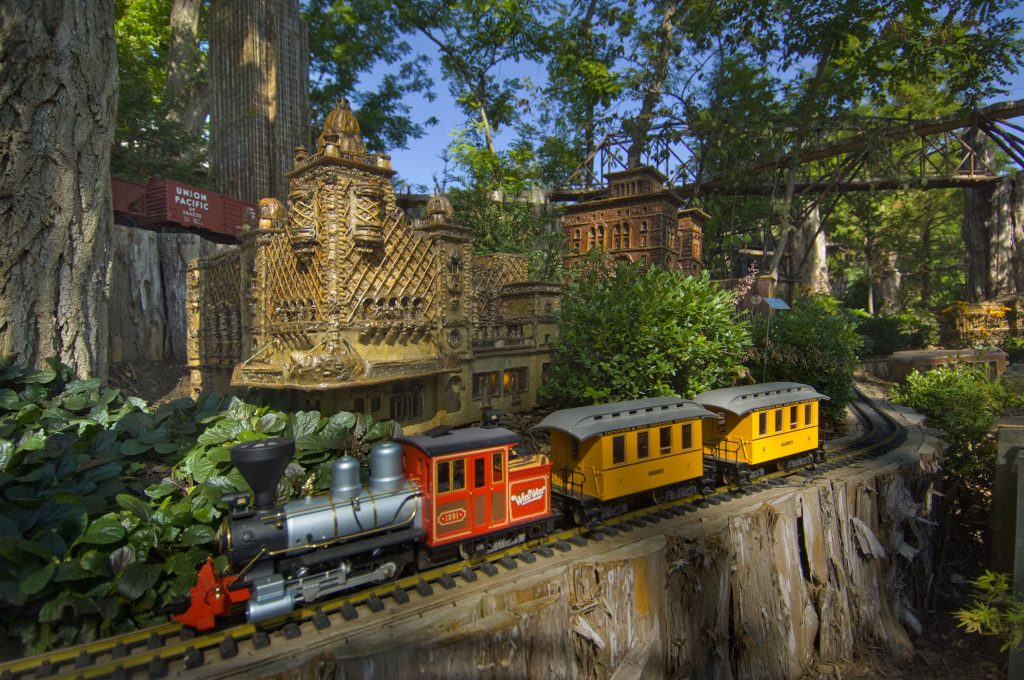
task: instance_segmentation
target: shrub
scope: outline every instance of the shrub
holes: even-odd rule
[[[700,391],[730,383],[744,371],[741,362],[750,342],[746,326],[736,320],[732,294],[715,288],[706,273],[696,278],[654,267],[647,268],[635,263],[618,263],[610,274],[598,265],[579,270],[576,278],[567,288],[561,309],[560,330],[547,383],[541,389],[542,395],[561,405],[596,403],[653,396],[681,395],[690,397]]]
[[[861,354],[865,356],[888,356],[894,352],[906,349],[909,345],[909,338],[901,332],[899,319],[893,316],[874,316],[859,321],[856,327],[856,331],[861,338],[862,346]]]
[[[963,478],[973,484],[990,485],[995,462],[994,445],[988,436],[995,418],[1004,407],[1018,404],[1021,399],[1010,391],[1002,381],[991,381],[981,370],[966,366],[943,366],[924,373],[913,372],[904,384],[894,387],[890,396],[897,403],[906,405],[927,416],[932,426],[945,430],[951,444],[946,454],[948,471]]]
[[[377,423],[344,412],[325,419],[317,412],[284,413],[214,395],[178,400],[151,410],[144,401],[102,386],[97,379],[75,380],[68,368],[51,361],[45,370],[35,371],[0,362],[0,558],[0,600],[7,608],[0,624],[0,658],[18,657],[67,644],[79,643],[164,620],[161,607],[186,592],[194,582],[197,565],[211,555],[216,527],[225,508],[220,499],[224,493],[248,488],[229,460],[229,448],[233,443],[275,435],[295,436],[298,450],[280,490],[287,498],[304,488],[326,488],[329,464],[339,451],[357,449],[393,433],[394,423]]]
[[[822,402],[823,413],[828,420],[835,422],[843,418],[847,405],[853,396],[853,375],[858,361],[857,354],[861,344],[854,322],[841,313],[837,302],[826,296],[809,296],[798,299],[791,310],[776,314],[771,318],[770,339],[768,335],[768,319],[758,318],[751,329],[755,350],[749,360],[754,377],[769,381],[791,381],[809,384],[830,397],[830,401]]]
[[[894,315],[869,317],[865,315],[857,320],[857,332],[861,337],[863,345],[861,355],[866,356],[888,356],[895,352],[911,349],[917,349],[936,344],[938,340],[938,324],[934,316],[926,312],[914,311],[907,311]]]

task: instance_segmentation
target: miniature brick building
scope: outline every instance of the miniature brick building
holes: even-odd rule
[[[702,230],[708,215],[697,208],[679,209],[684,201],[665,186],[666,177],[652,167],[641,167],[636,169],[606,174],[607,188],[601,196],[566,207],[563,222],[569,250],[568,263],[599,246],[613,257],[659,265],[668,269],[696,275],[702,268]]]
[[[513,255],[472,256],[470,230],[457,224],[449,200],[437,194],[427,202],[422,220],[410,221],[396,203],[389,155],[367,153],[355,116],[344,101],[327,116],[315,153],[296,149],[286,209],[277,199],[261,199],[259,225],[243,233],[241,249],[192,264],[188,287],[189,357],[193,389],[264,388],[279,406],[355,411],[400,421],[409,434],[441,424],[454,425],[477,421],[484,406],[516,411],[534,407],[557,328],[560,286],[528,281],[525,257]]]

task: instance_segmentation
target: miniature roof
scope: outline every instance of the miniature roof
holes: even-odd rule
[[[399,443],[408,443],[419,448],[430,457],[459,452],[470,452],[488,448],[511,444],[516,445],[521,443],[520,437],[508,429],[497,427],[491,428],[472,427],[460,429],[451,430],[435,436],[421,435],[397,438]]]
[[[703,406],[728,412],[737,415],[743,415],[755,410],[815,399],[829,400],[829,397],[819,393],[811,386],[790,382],[774,382],[732,387],[703,392],[694,399]]]
[[[332,139],[343,152],[366,155],[366,146],[362,139],[360,127],[347,99],[342,98],[333,110],[329,112],[325,119],[323,129],[318,142],[318,149],[322,151],[328,139]]]
[[[695,402],[678,397],[656,397],[650,398],[560,410],[550,414],[531,430],[555,430],[563,432],[582,441],[610,431],[635,428],[662,423],[702,417],[715,417],[715,414],[703,408]]]
[[[425,212],[427,216],[440,215],[444,218],[449,220],[453,218],[454,214],[454,210],[448,198],[444,194],[435,192],[426,203]]]

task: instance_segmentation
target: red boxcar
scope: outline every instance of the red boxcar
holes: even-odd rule
[[[527,454],[518,448],[521,442],[517,434],[503,428],[484,428],[477,427],[450,431],[436,436],[421,435],[401,439],[406,475],[423,489],[423,527],[426,532],[425,542],[431,548],[464,541],[491,548],[506,535],[521,533],[523,527],[539,525],[551,519],[550,479],[551,463],[547,457],[539,454]]]

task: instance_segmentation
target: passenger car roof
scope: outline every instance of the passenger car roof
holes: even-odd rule
[[[517,434],[507,429],[499,427],[488,428],[478,427],[455,429],[433,436],[427,435],[419,435],[397,438],[398,443],[408,443],[415,446],[431,457],[463,451],[467,452],[505,445],[517,445],[521,443],[521,439]]]
[[[774,382],[718,389],[698,394],[694,399],[702,406],[742,416],[756,410],[775,407],[792,403],[810,400],[829,400],[829,397],[818,393],[812,386],[791,382]]]
[[[643,399],[566,409],[552,413],[530,430],[558,430],[582,441],[607,432],[701,417],[715,417],[715,414],[705,409],[693,401],[677,397],[656,397]]]

